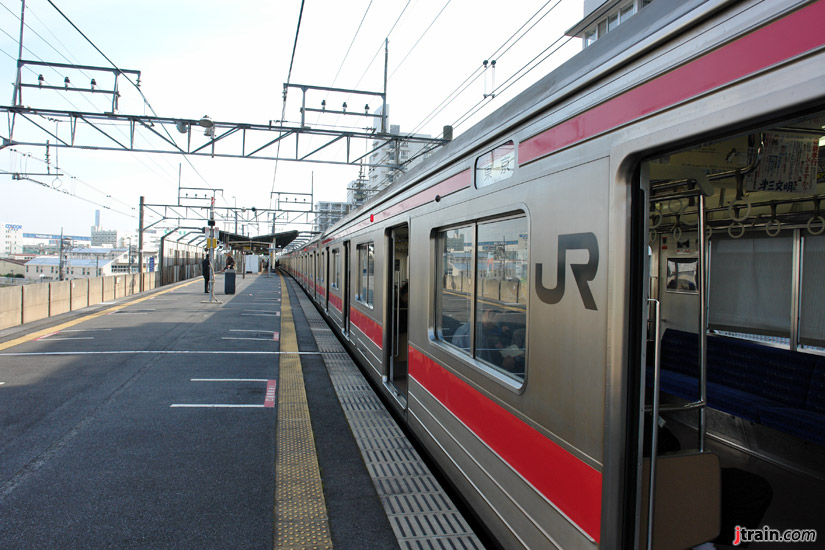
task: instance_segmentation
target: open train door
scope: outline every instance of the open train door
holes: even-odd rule
[[[343,281],[342,304],[343,326],[343,330],[346,335],[349,335],[350,325],[350,284],[351,280],[350,271],[350,252],[351,250],[350,241],[345,241],[343,244]]]
[[[387,324],[389,328],[384,363],[387,367],[385,383],[405,409],[406,408],[408,384],[408,328],[409,286],[409,226],[405,224],[388,230],[388,248],[390,255],[388,263]]]
[[[630,338],[631,365],[636,366],[628,381],[627,480],[624,546],[636,548],[672,549],[689,548],[715,538],[719,532],[721,511],[720,500],[721,474],[718,456],[704,449],[705,368],[704,358],[707,240],[709,235],[703,230],[705,221],[705,188],[697,175],[692,174],[661,178],[658,174],[651,175],[650,163],[643,162],[634,174],[633,209],[631,233],[631,303],[635,304],[630,315]],[[700,399],[692,403],[664,405],[660,401],[660,373],[661,309],[658,280],[658,258],[650,245],[651,225],[655,225],[663,203],[683,199],[694,206],[697,218],[696,243],[697,253],[696,278],[700,304],[695,321],[700,330]],[[677,409],[698,412],[700,428],[697,445],[684,450],[668,449],[664,442],[661,414]]]

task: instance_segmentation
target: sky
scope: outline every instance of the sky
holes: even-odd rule
[[[26,0],[23,59],[49,62],[141,71],[139,92],[121,75],[118,113],[192,119],[208,116],[215,121],[262,124],[285,119],[284,126],[300,123],[301,91],[292,88],[283,102],[283,83],[381,92],[384,78],[384,41],[388,39],[388,100],[391,123],[405,131],[438,136],[445,125],[454,125],[456,137],[581,50],[580,42],[563,34],[583,17],[582,0],[519,0],[507,3],[478,0],[303,0],[293,0],[228,2],[216,0],[73,0]],[[179,187],[199,198],[184,197],[183,205],[209,204],[204,197],[216,195],[216,206],[243,208],[240,219],[248,218],[247,234],[266,234],[271,228],[262,215],[254,219],[251,210],[275,207],[272,192],[314,193],[314,201],[345,201],[347,185],[358,176],[359,167],[253,159],[231,159],[49,147],[47,164],[45,147],[13,146],[0,149],[0,223],[22,224],[24,232],[88,235],[97,209],[101,211],[101,226],[126,233],[137,231],[139,197],[149,205],[177,204]],[[0,0],[0,82],[8,83],[0,94],[0,105],[12,104],[19,44],[21,0]],[[23,88],[23,104],[30,107],[101,113],[112,110],[110,95]],[[21,72],[23,83],[36,84],[39,73],[50,86],[62,86],[67,75],[73,87],[88,88],[92,76],[100,89],[112,89],[112,73],[26,65]],[[350,111],[363,111],[366,101],[374,111],[381,99],[310,91],[306,107],[317,108],[326,99],[328,109],[340,110],[346,100]],[[307,113],[307,124],[319,128],[364,128],[372,125],[370,118]],[[16,119],[13,138],[19,141],[55,141],[30,123]],[[102,139],[93,128],[78,127],[75,142],[92,146]],[[37,118],[38,123],[68,141],[70,124]],[[306,137],[299,142],[300,153],[306,154],[325,143],[320,137]],[[128,140],[129,126],[106,125],[102,128],[121,141]],[[482,61],[496,59],[496,70],[482,71]],[[295,154],[295,141],[286,142],[282,156]],[[0,121],[0,137],[9,138],[9,122]],[[340,159],[345,153],[341,144],[327,155]],[[355,143],[353,153],[366,153],[366,143]],[[147,211],[146,226],[158,221],[152,210]],[[301,23],[293,60],[292,53],[300,13]],[[137,144],[153,148],[149,138],[140,137]],[[209,139],[193,130],[193,143]],[[11,173],[26,173],[28,179],[13,179]],[[235,151],[228,139],[225,152]],[[484,99],[496,87],[496,97]]]

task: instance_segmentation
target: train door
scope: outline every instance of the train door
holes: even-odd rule
[[[628,464],[634,469],[635,487],[629,490],[636,502],[626,508],[626,521],[635,524],[628,531],[627,543],[637,548],[690,547],[710,540],[717,535],[720,523],[720,469],[718,456],[705,450],[704,416],[706,403],[704,351],[706,318],[705,299],[707,288],[706,273],[708,234],[699,228],[705,227],[707,180],[699,171],[688,168],[670,173],[651,162],[643,162],[636,170],[631,238],[635,245],[631,253],[631,302],[639,305],[631,311],[631,324],[639,329],[632,332],[631,354],[637,369],[630,377],[628,388],[628,403],[635,403],[628,415]],[[664,304],[658,287],[660,255],[650,244],[662,206],[678,202],[685,205],[695,226],[694,233],[676,236],[690,241],[690,245],[676,238],[673,248],[681,247],[693,278],[685,292],[696,298],[695,304],[680,304],[680,323],[693,329],[697,348],[697,399],[679,403],[663,403],[661,399],[661,353],[662,309],[673,304]],[[666,413],[677,410],[697,415],[700,428],[692,443],[676,444],[664,426]]]
[[[328,311],[329,307],[329,297],[331,284],[330,279],[330,249],[328,246],[322,254],[323,272],[323,276],[324,282],[323,286],[324,292],[324,301],[323,299],[324,309]]]
[[[825,142],[825,110],[744,133],[733,134],[648,159],[639,166],[634,261],[641,276],[634,291],[638,297],[638,368],[636,426],[639,461],[638,527],[640,548],[652,537],[654,548],[675,537],[684,548],[714,538],[721,527],[720,544],[732,544],[734,525],[753,530],[762,522],[780,530],[796,527],[787,517],[805,517],[806,527],[825,528],[823,516],[807,516],[807,509],[825,495],[825,438],[821,429],[799,420],[812,414],[812,378],[825,379],[821,353],[825,350],[824,295],[821,282],[825,263],[825,218],[821,215],[825,182],[816,152]],[[737,497],[755,509],[756,522],[748,524],[734,513]],[[727,503],[704,498],[689,506],[686,491],[700,488],[702,495],[725,493]],[[674,529],[686,517],[697,518],[697,523]],[[703,540],[687,537],[703,532]],[[770,503],[786,502],[784,510]],[[650,303],[649,315],[640,306]],[[679,482],[690,478],[690,488]]]
[[[317,301],[318,295],[318,279],[319,269],[318,253],[313,251],[312,256],[312,294],[313,298]]]
[[[350,241],[345,241],[343,244],[343,280],[342,300],[343,330],[348,337],[350,326],[350,284],[351,280],[350,271]]]
[[[406,406],[408,383],[408,327],[409,285],[409,227],[405,224],[388,230],[388,248],[389,253],[388,270],[387,299],[388,339],[384,361],[387,366],[386,383],[401,402]]]

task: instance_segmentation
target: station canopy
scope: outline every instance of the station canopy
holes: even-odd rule
[[[270,248],[277,248],[282,249],[290,243],[297,237],[299,232],[295,230],[264,235],[254,236],[243,235],[220,230],[219,241],[229,248],[235,250],[243,250],[255,253],[261,253],[268,254]]]

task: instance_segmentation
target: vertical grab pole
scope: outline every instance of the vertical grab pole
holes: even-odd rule
[[[707,277],[707,236],[705,224],[705,196],[701,191],[698,195],[698,219],[699,241],[698,277],[699,299],[699,399],[702,404],[699,408],[698,435],[698,450],[704,453],[706,428],[706,414],[705,405],[707,401]]]
[[[658,420],[660,404],[660,303],[657,299],[649,298],[648,302],[654,305],[655,332],[654,349],[654,369],[651,438],[649,476],[648,511],[647,521],[646,546],[648,550],[653,549],[653,534],[655,499],[655,482],[658,439]]]

